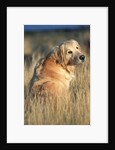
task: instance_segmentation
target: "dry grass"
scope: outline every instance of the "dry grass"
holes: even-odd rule
[[[27,95],[27,87],[28,83],[31,78],[33,73],[33,69],[36,62],[35,60],[33,61],[29,67],[28,68],[26,64],[25,66],[24,75],[24,88],[25,92],[24,109],[24,124],[27,125],[89,125],[90,123],[90,58],[89,54],[85,50],[86,56],[87,59],[86,61],[82,66],[81,64],[76,67],[76,79],[74,79],[71,83],[70,89],[67,95],[65,95],[61,98],[55,98],[50,97],[44,100],[39,98],[35,98],[31,99],[32,98]],[[53,42],[52,45],[54,44]]]

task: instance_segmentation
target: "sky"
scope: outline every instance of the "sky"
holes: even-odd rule
[[[89,28],[89,25],[24,25],[24,30],[25,32],[29,31],[27,32],[36,31],[43,31],[58,30],[71,30],[76,29]]]

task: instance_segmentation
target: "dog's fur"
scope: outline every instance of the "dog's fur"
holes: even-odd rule
[[[73,40],[69,40],[62,43],[58,46],[55,46],[52,50],[46,57],[46,58],[41,59],[36,65],[34,69],[34,73],[29,85],[29,93],[32,93],[38,95],[36,96],[41,96],[48,92],[49,93],[55,96],[60,96],[64,94],[69,88],[70,82],[75,76],[75,66],[80,63],[82,63],[85,61],[78,58],[82,55],[80,46],[77,41]]]

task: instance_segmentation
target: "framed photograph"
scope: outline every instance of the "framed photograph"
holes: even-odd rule
[[[90,51],[89,53],[90,45],[90,25],[25,25],[24,28],[24,89],[24,124],[27,125],[90,125]]]
[[[108,7],[7,7],[7,143],[108,143]]]

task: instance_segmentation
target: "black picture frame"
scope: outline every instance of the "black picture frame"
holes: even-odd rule
[[[107,49],[111,49],[110,42],[110,35],[112,32],[112,30],[110,30],[111,10],[110,4],[108,2],[102,3],[100,1],[100,4],[95,1],[92,2],[92,6],[87,0],[82,6],[82,2],[77,2],[79,3],[75,5],[70,3],[71,4],[62,5],[64,4],[58,5],[60,4],[54,5],[49,5],[52,3],[47,2],[47,5],[43,6],[45,5],[39,3],[39,5],[34,5],[30,3],[21,5],[23,4],[16,2],[16,4],[12,3],[14,2],[7,3],[7,2],[1,5],[3,6],[0,8],[1,20],[1,25],[0,29],[2,34],[0,35],[2,40],[1,40],[2,42],[1,43],[2,55],[4,58],[2,56],[1,62],[2,65],[4,65],[4,67],[2,67],[4,74],[2,78],[5,80],[1,82],[5,85],[3,87],[4,91],[3,94],[4,98],[2,98],[0,102],[1,102],[0,107],[1,105],[1,124],[1,129],[0,134],[1,132],[0,139],[0,147],[3,148],[3,147],[6,148],[10,147],[11,148],[20,148],[25,147],[25,149],[28,145],[28,148],[35,148],[39,147],[44,148],[49,148],[49,146],[60,148],[60,146],[64,147],[67,146],[67,148],[72,148],[73,146],[76,148],[83,148],[85,149],[89,147],[90,148],[102,148],[104,145],[106,148],[110,148],[112,145],[112,136],[111,138],[112,129],[109,129],[113,126],[110,124],[112,117],[110,117],[112,114],[110,107],[112,105],[110,101],[108,106],[109,108],[109,112],[108,133],[108,143],[68,143],[29,143],[7,143],[7,7],[43,7],[63,7],[61,6],[68,7],[75,7],[75,6],[79,7],[83,6],[81,7],[108,7],[109,9],[109,19],[108,23],[109,31],[109,48]],[[110,57],[110,53],[108,50],[109,55],[108,54],[109,66],[109,70],[110,72],[110,61],[109,57]],[[108,86],[109,94],[108,100],[110,100],[110,90]],[[110,78],[109,71],[108,73],[108,77]],[[109,79],[109,81],[108,83],[110,87],[110,81]]]

